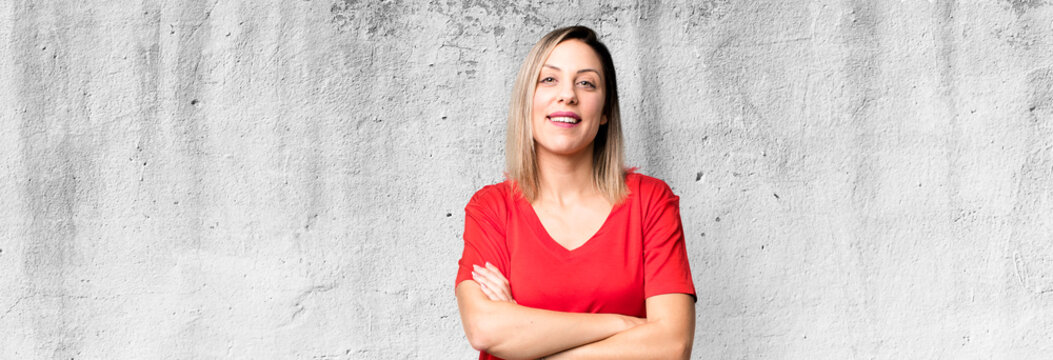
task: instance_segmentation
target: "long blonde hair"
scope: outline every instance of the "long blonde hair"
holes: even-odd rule
[[[601,60],[605,82],[605,98],[603,114],[607,119],[607,124],[601,125],[593,142],[593,180],[598,189],[613,204],[619,203],[627,197],[628,191],[625,181],[624,150],[615,71],[612,58],[606,46],[599,41],[594,31],[584,26],[574,26],[557,29],[547,34],[533,46],[520,68],[513,87],[507,124],[506,155],[507,177],[512,181],[516,191],[530,201],[534,201],[539,193],[540,185],[534,139],[532,131],[532,104],[538,76],[545,60],[556,46],[563,41],[577,38],[590,46]]]

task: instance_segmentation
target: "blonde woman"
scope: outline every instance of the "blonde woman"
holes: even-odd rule
[[[455,286],[462,323],[470,344],[480,351],[480,359],[596,359],[689,358],[693,340],[695,294],[680,221],[678,198],[663,181],[627,170],[623,164],[623,147],[615,72],[611,55],[592,30],[580,26],[557,29],[543,37],[532,49],[520,69],[512,93],[506,143],[507,181],[479,189],[466,206],[465,242]]]

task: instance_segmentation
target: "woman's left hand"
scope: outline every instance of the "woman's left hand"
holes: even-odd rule
[[[484,268],[473,264],[473,280],[477,282],[486,296],[493,301],[504,301],[516,303],[511,294],[509,282],[495,266],[487,262]]]

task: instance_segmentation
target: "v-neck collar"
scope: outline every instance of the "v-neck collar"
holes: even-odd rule
[[[618,204],[613,205],[609,213],[597,231],[583,243],[574,249],[568,249],[556,241],[552,237],[544,226],[530,202],[522,197],[518,197],[521,211],[527,214],[528,222],[538,235],[543,246],[547,248],[555,254],[564,257],[574,256],[581,253],[586,252],[592,247],[599,246],[596,241],[607,229],[618,211],[619,211],[628,203],[627,199]]]

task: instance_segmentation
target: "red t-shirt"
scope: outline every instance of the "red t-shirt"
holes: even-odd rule
[[[670,293],[695,294],[679,213],[679,199],[663,181],[642,174],[630,173],[625,177],[630,194],[625,201],[614,206],[601,228],[584,245],[569,251],[550,237],[527,199],[512,192],[510,181],[487,186],[476,192],[466,207],[465,244],[455,284],[472,279],[472,265],[493,264],[509,279],[512,296],[519,305],[556,311],[586,313],[613,313],[646,318],[645,298]],[[483,352],[479,359],[498,359]]]

